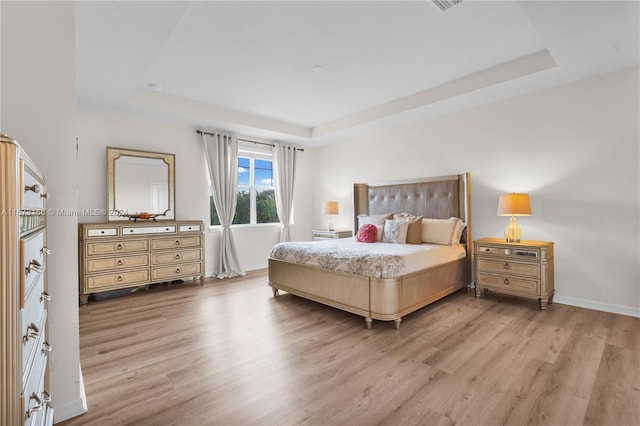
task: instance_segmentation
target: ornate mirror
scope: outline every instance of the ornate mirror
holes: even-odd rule
[[[108,196],[109,220],[175,220],[175,155],[119,148],[107,147],[107,188]]]

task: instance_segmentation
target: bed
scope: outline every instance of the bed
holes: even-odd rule
[[[379,183],[357,183],[353,185],[354,205],[354,236],[357,231],[359,216],[406,212],[418,216],[437,219],[460,218],[465,225],[462,242],[464,252],[458,259],[422,269],[408,271],[397,276],[369,276],[345,270],[335,270],[315,264],[298,263],[272,253],[268,261],[269,284],[275,298],[283,291],[359,315],[364,317],[367,328],[371,328],[373,320],[394,321],[395,327],[399,329],[402,317],[471,284],[472,232],[470,201],[470,173],[463,174]]]

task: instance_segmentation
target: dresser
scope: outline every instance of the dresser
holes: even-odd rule
[[[545,310],[548,304],[552,304],[554,293],[554,243],[542,241],[522,241],[518,243],[508,243],[503,239],[484,238],[474,241],[474,271],[476,291],[476,296],[489,291],[538,300],[540,309]]]
[[[0,425],[51,425],[53,421],[52,397],[47,388],[48,355],[52,349],[47,340],[47,311],[50,298],[46,271],[48,256],[46,224],[46,182],[39,170],[17,143],[8,136],[0,134],[0,168],[2,172],[0,183],[0,334],[1,355],[0,362]]]
[[[328,230],[312,230],[312,240],[314,241],[330,239],[347,238],[352,237],[352,230]]]
[[[204,223],[200,221],[127,221],[86,224],[79,224],[79,292],[81,304],[86,304],[90,295],[103,292],[191,278],[199,278],[201,285],[204,278]]]

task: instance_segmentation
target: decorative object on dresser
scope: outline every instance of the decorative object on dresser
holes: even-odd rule
[[[330,239],[347,238],[352,237],[352,230],[312,230],[312,240],[314,241]]]
[[[50,299],[46,272],[47,258],[50,252],[46,245],[47,239],[45,203],[47,196],[45,179],[36,166],[18,144],[8,136],[0,134],[0,165],[2,172],[0,195],[0,285],[0,344],[2,351],[0,362],[0,425],[51,425],[53,421],[53,409],[51,405],[51,395],[48,391],[48,357],[51,347],[47,341],[48,327],[47,303]]]
[[[541,310],[547,309],[547,305],[552,303],[554,294],[554,243],[542,241],[522,241],[518,243],[508,243],[502,239],[484,238],[474,241],[474,249],[475,259],[474,264],[476,296],[489,291],[533,299],[537,299]]]
[[[512,193],[508,194],[504,194],[499,197],[498,210],[497,212],[498,216],[511,216],[510,222],[504,234],[507,242],[519,242],[522,233],[520,228],[517,226],[516,216],[530,216],[531,214],[530,199],[528,194],[518,193]]]
[[[322,205],[322,213],[329,216],[327,227],[329,231],[334,231],[333,225],[333,221],[332,217],[339,214],[339,205],[337,201],[325,201]]]
[[[201,286],[204,278],[204,223],[200,221],[164,221],[160,222],[118,222],[79,224],[79,271],[80,303],[86,304],[91,294],[158,283],[199,277]]]

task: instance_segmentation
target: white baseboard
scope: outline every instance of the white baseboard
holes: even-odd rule
[[[559,296],[555,295],[552,302],[596,310],[606,312],[618,314],[635,317],[640,317],[640,308],[636,307],[621,305],[598,302],[583,299]]]
[[[255,265],[244,267],[244,272],[247,272],[257,270],[265,269],[269,266],[266,264],[262,264],[260,265]],[[215,277],[215,272],[210,271],[206,271],[205,273],[205,277]]]
[[[88,411],[86,396],[81,367],[79,365],[79,397],[62,405],[54,405],[54,423],[62,422],[85,413]]]

